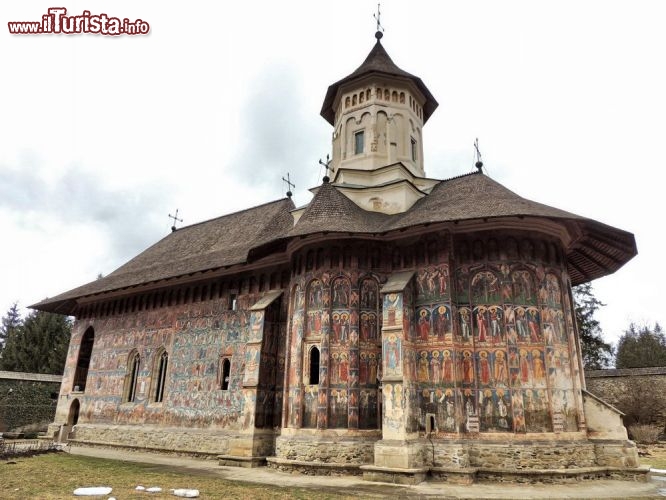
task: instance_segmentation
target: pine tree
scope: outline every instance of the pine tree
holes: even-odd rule
[[[594,318],[595,312],[601,307],[605,305],[594,296],[591,284],[587,283],[573,287],[573,294],[575,305],[575,315],[578,327],[580,338],[584,368],[588,370],[602,369],[610,366],[613,356],[613,349],[612,345],[604,341],[602,331],[600,327],[599,321]]]
[[[658,322],[652,329],[647,325],[639,326],[631,323],[618,342],[616,362],[616,368],[626,368],[657,367],[666,366],[666,336]]]
[[[0,370],[16,371],[38,373],[62,374],[71,332],[71,321],[68,317],[46,312],[36,311],[28,315],[21,326],[17,328],[9,335],[0,360]]]
[[[18,305],[16,301],[10,308],[4,317],[2,318],[0,326],[0,349],[5,345],[6,340],[10,333],[21,325],[21,320],[20,313],[18,309]]]

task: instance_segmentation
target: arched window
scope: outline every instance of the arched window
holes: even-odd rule
[[[140,357],[137,351],[133,351],[128,357],[127,374],[125,380],[124,396],[123,401],[126,402],[134,402],[136,398],[136,393],[140,362]]]
[[[74,399],[70,407],[67,420],[67,425],[72,426],[77,425],[79,416],[80,407],[80,403],[78,399]]]
[[[220,361],[220,378],[219,382],[221,390],[229,390],[230,370],[230,365],[231,363],[229,358],[222,358]]]
[[[158,356],[156,357],[155,364],[153,371],[153,382],[154,386],[153,395],[153,402],[160,403],[163,401],[164,392],[168,362],[168,353],[163,348],[158,351]]]
[[[73,384],[73,390],[76,391],[84,392],[90,363],[94,340],[94,331],[92,327],[89,327],[84,334],[81,341],[74,379]]]
[[[312,347],[310,351],[309,378],[309,385],[315,385],[319,384],[319,376],[320,354],[318,347]]]

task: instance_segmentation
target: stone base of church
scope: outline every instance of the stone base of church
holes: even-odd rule
[[[645,480],[649,469],[639,467],[634,443],[624,440],[589,440],[580,432],[561,439],[515,439],[501,441],[494,436],[481,440],[415,438],[407,440],[381,440],[376,443],[374,464],[361,466],[365,480],[410,484],[415,484],[424,480],[457,484],[471,484],[478,481],[501,482],[523,482],[556,483],[595,479]]]
[[[217,458],[220,454],[246,458],[263,457],[273,454],[275,437],[273,431],[256,429],[251,432],[233,432],[225,430],[169,428],[145,425],[138,426],[130,425],[79,424],[73,427],[68,439],[72,445],[123,448],[130,450],[155,452]]]
[[[380,431],[343,431],[327,430],[323,431],[298,429],[300,430],[282,429],[282,435],[276,438],[275,453],[275,458],[291,461],[295,464],[301,462],[308,464],[336,464],[346,466],[356,466],[373,463],[375,442],[381,438]]]
[[[379,467],[375,466],[367,465],[361,467],[363,474],[363,479],[367,481],[380,482],[387,482],[397,484],[415,485],[425,481],[429,472],[429,467],[405,468]]]
[[[267,457],[266,461],[268,466],[273,469],[284,472],[299,473],[306,475],[335,476],[359,476],[363,474],[362,468],[363,466],[356,464],[329,463],[318,461],[306,461],[286,459],[274,457]]]

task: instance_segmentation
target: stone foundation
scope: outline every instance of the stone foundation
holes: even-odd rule
[[[561,469],[593,467],[597,465],[594,444],[586,441],[565,442],[557,441],[528,441],[517,443],[503,443],[476,441],[468,445],[469,461],[470,466],[491,469],[511,470],[548,469]],[[451,463],[434,463],[438,466],[451,466]]]
[[[324,464],[355,465],[372,464],[374,460],[374,445],[378,438],[374,435],[366,437],[362,436],[343,436],[313,433],[312,435],[286,436],[280,436],[276,440],[275,454],[276,458],[305,463]]]
[[[595,453],[598,465],[605,466],[634,468],[639,466],[638,450],[635,444],[631,441],[620,442],[614,441],[594,441],[595,449]]]
[[[220,455],[229,455],[242,457],[263,456],[272,454],[274,439],[273,433],[257,434],[235,434],[220,430],[171,428],[123,425],[113,426],[86,424],[77,424],[70,434],[70,443],[77,445],[81,445],[123,448],[145,451],[153,451],[202,456],[211,455],[216,457]]]
[[[266,462],[269,467],[282,472],[299,473],[306,475],[337,476],[357,476],[362,474],[361,466],[350,464],[326,463],[318,461],[312,462],[285,459],[274,457],[267,457]]]
[[[589,480],[601,480],[599,479],[646,481],[649,473],[649,468],[643,467],[630,469],[624,468],[600,467],[585,467],[562,470],[538,470],[538,469],[514,471],[495,469],[485,469],[481,468],[477,471],[476,478],[479,482],[506,483],[531,483],[556,484]]]

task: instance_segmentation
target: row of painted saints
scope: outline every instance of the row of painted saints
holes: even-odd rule
[[[425,302],[434,299],[443,299],[448,297],[448,283],[449,277],[448,266],[443,265],[436,267],[432,267],[421,270],[416,276],[417,298],[418,302]]]
[[[451,318],[451,311],[448,305],[437,305],[433,307],[419,307],[416,311],[416,323],[414,331],[412,331],[413,339],[422,342],[449,341],[453,339],[457,342],[467,344],[504,345],[507,341],[509,345],[524,344],[541,344],[545,341],[549,345],[567,343],[567,338],[563,311],[552,307],[544,306],[540,309],[534,306],[525,307],[521,306],[480,305],[473,308],[462,306],[457,309],[458,328],[454,337]]]
[[[562,386],[571,371],[569,357],[566,349],[549,347],[545,351],[537,348],[509,348],[508,353],[503,349],[473,351],[469,349],[454,351],[448,349],[425,351],[409,351],[405,357],[405,369],[409,379],[423,383],[451,386],[458,385],[464,387],[478,386],[483,387],[545,387],[548,381],[550,386]],[[386,365],[390,371],[398,362],[389,342],[389,347],[384,353]]]
[[[342,312],[336,311],[331,314],[327,311],[316,310],[314,311],[309,311],[307,317],[309,335],[317,336],[322,335],[324,330],[328,330],[331,335],[331,342],[338,344],[345,344],[349,343],[356,344],[359,339],[359,329],[360,331],[360,340],[375,343],[379,340],[380,330],[377,314],[373,312],[363,312],[360,314],[354,310],[350,312]]]
[[[468,389],[456,391],[452,389],[424,389],[419,393],[420,405],[424,413],[434,413],[436,418],[436,432],[493,432],[549,432],[553,430],[553,415],[562,415],[563,419],[561,431],[577,431],[575,409],[569,404],[574,395],[570,391],[562,390],[550,392],[544,389],[507,390],[501,388],[496,390],[486,389],[475,391]]]
[[[316,428],[319,419],[326,427],[335,428],[357,427],[364,428],[377,428],[377,390],[362,390],[331,389],[327,392],[319,389],[315,386],[306,386],[304,390],[303,420],[303,426],[307,428]],[[328,406],[325,405],[328,399]]]
[[[377,383],[381,369],[381,352],[362,352],[358,354],[357,350],[352,350],[349,352],[339,352],[335,351],[331,354],[330,369],[330,384],[348,384],[355,387],[355,376],[356,370],[350,370],[350,366],[358,366],[358,383],[362,385],[372,385]]]
[[[456,286],[457,298],[459,302],[488,303],[496,303],[534,305],[540,304],[544,305],[557,306],[561,305],[561,290],[558,277],[551,273],[544,274],[542,270],[536,273],[540,284],[537,289],[533,273],[525,269],[519,269],[511,272],[509,265],[503,264],[499,266],[499,273],[485,270],[475,273],[470,281],[466,268],[462,268],[456,275]]]
[[[363,279],[360,283],[359,289],[352,289],[350,280],[343,277],[333,279],[330,289],[324,286],[321,281],[315,279],[308,285],[307,306],[309,311],[317,309],[327,309],[330,305],[334,309],[340,309],[359,308],[369,310],[376,310],[378,305],[379,293],[377,281],[373,279]],[[301,309],[303,304],[297,302],[296,307]]]

